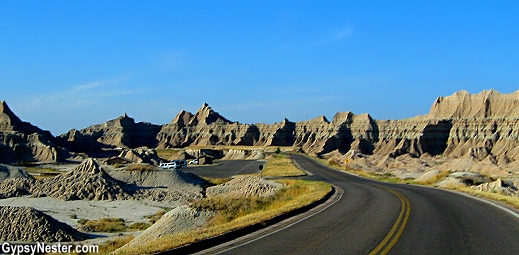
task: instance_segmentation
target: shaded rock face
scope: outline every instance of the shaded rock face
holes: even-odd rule
[[[57,138],[58,143],[63,147],[73,152],[84,152],[90,155],[100,154],[105,149],[111,149],[117,147],[133,148],[144,147],[156,147],[157,144],[156,137],[161,128],[161,126],[143,122],[135,123],[134,119],[124,115],[103,124],[94,125],[84,129],[78,130],[73,129]]]
[[[122,151],[118,156],[124,158],[125,158],[137,163],[148,163],[154,165],[158,165],[161,161],[157,154],[155,150],[147,148],[143,147],[145,148],[139,148],[127,150]]]
[[[60,222],[44,213],[29,207],[7,207],[0,207],[0,217],[3,221],[0,221],[0,240],[9,241],[32,242],[45,242],[49,243],[79,241],[87,239],[86,235],[81,233],[64,223]]]
[[[11,110],[4,101],[0,101],[0,162],[5,163],[34,162],[34,161],[55,162],[67,158],[70,154],[65,150],[58,147],[55,142],[55,138],[48,131],[44,131],[29,123],[21,121]]]
[[[22,121],[14,115],[4,102],[0,105],[0,162],[60,160],[61,148],[56,146],[54,142],[73,152],[86,152],[90,155],[117,156],[121,151],[110,150],[119,147],[133,149],[143,146],[150,148],[176,148],[194,145],[208,146],[215,145],[290,146],[301,147],[302,151],[309,154],[320,155],[335,151],[343,153],[353,150],[366,155],[379,155],[394,159],[403,155],[408,155],[413,158],[442,155],[457,158],[469,158],[476,161],[484,161],[494,165],[505,165],[519,160],[519,92],[508,94],[501,94],[496,91],[490,90],[475,94],[462,91],[446,97],[439,97],[432,106],[429,114],[401,120],[374,120],[367,114],[356,115],[350,112],[338,112],[330,122],[324,115],[307,121],[293,122],[285,118],[282,122],[271,124],[243,124],[226,119],[205,104],[194,114],[182,110],[169,124],[160,126],[147,123],[136,122],[126,114],[116,119],[80,130],[72,130],[55,139],[50,134]],[[106,155],[106,151],[113,151],[114,155]]]
[[[272,124],[243,124],[227,120],[205,104],[194,114],[184,111],[180,112],[169,124],[161,126],[139,126],[131,118],[124,116],[104,124],[90,127],[79,132],[72,130],[61,137],[73,142],[77,140],[77,146],[91,143],[92,147],[107,146],[123,146],[134,147],[138,145],[160,148],[186,147],[192,145],[241,145],[264,146],[299,146],[306,153],[319,155],[337,150],[342,153],[354,150],[364,154],[374,154],[387,156],[394,158],[408,154],[413,157],[444,155],[459,158],[470,154],[479,161],[489,157],[498,164],[519,160],[519,120],[519,109],[519,92],[504,94],[491,90],[472,95],[465,91],[458,92],[448,97],[439,97],[434,103],[429,114],[402,120],[374,120],[367,114],[356,115],[350,112],[338,112],[330,122],[324,115],[307,121],[293,122],[286,119],[281,122]]]

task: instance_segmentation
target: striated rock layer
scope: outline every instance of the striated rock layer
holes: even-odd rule
[[[23,122],[15,115],[4,101],[0,101],[0,163],[10,163],[32,162],[36,161],[45,162],[55,162],[67,158],[69,153],[56,145],[55,139],[50,132],[42,130],[35,126],[27,122]]]
[[[390,161],[405,155],[406,159],[427,157],[439,155],[459,159],[460,164],[451,167],[467,170],[498,167],[511,164],[519,159],[519,92],[504,94],[489,89],[478,94],[471,94],[466,91],[457,92],[450,96],[438,98],[433,104],[429,113],[425,115],[401,120],[375,120],[368,114],[356,115],[350,112],[338,112],[331,121],[322,116],[307,121],[293,122],[287,119],[273,124],[244,124],[226,119],[205,104],[194,114],[182,110],[168,125],[155,125],[148,123],[137,123],[126,114],[116,119],[80,130],[71,130],[57,139],[59,145],[73,152],[97,153],[118,147],[132,149],[144,146],[150,148],[180,148],[195,145],[202,146],[225,145],[274,146],[291,146],[300,147],[303,152],[315,155],[322,155],[335,151],[341,155],[353,150],[359,154],[381,156],[382,160],[373,164],[386,167],[400,163]],[[4,138],[13,130],[23,134],[29,133],[40,138],[44,135],[31,125],[21,121],[3,106],[0,126],[4,142],[0,150],[6,150],[2,157],[10,154],[28,155],[34,159],[57,158],[59,153],[53,153],[51,143],[33,142],[27,137],[23,146]],[[50,150],[36,150],[46,146],[50,146]],[[38,140],[52,141],[52,137]],[[17,159],[21,156],[10,156]]]

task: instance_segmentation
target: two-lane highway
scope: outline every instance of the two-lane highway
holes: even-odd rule
[[[519,254],[519,217],[488,203],[452,192],[424,187],[383,183],[361,178],[331,169],[302,155],[292,155],[293,160],[306,170],[314,174],[312,178],[328,182],[338,187],[344,191],[341,199],[324,211],[283,230],[267,235],[252,242],[221,252],[225,254]]]

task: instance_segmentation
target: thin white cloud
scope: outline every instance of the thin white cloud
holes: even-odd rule
[[[87,89],[89,89],[99,86],[100,83],[98,82],[93,82],[88,84],[82,85],[81,85],[75,88],[74,91],[82,90]]]
[[[350,25],[348,25],[334,32],[333,39],[335,41],[339,41],[346,38],[351,36],[352,35],[354,31],[354,27]]]
[[[36,95],[30,96],[28,102],[20,106],[21,111],[27,113],[45,111],[59,112],[64,110],[97,103],[99,98],[102,97],[119,96],[134,93],[133,91],[126,92],[120,91],[113,93],[104,91],[105,86],[113,86],[122,83],[130,77],[128,74],[114,79],[102,81],[97,81],[84,84],[51,94]]]

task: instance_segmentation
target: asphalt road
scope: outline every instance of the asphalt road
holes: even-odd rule
[[[224,254],[519,254],[519,217],[486,202],[448,191],[410,185],[387,184],[360,178],[328,168],[301,155],[292,155],[293,159],[304,169],[314,174],[312,178],[328,182],[343,190],[342,198],[337,202],[322,212],[280,231],[272,233],[254,241],[222,252]]]
[[[181,171],[195,174],[200,176],[214,178],[227,178],[236,175],[251,174],[260,173],[259,166],[260,165],[266,166],[265,165],[267,161],[263,160],[218,160],[212,165],[201,166],[191,165]]]

